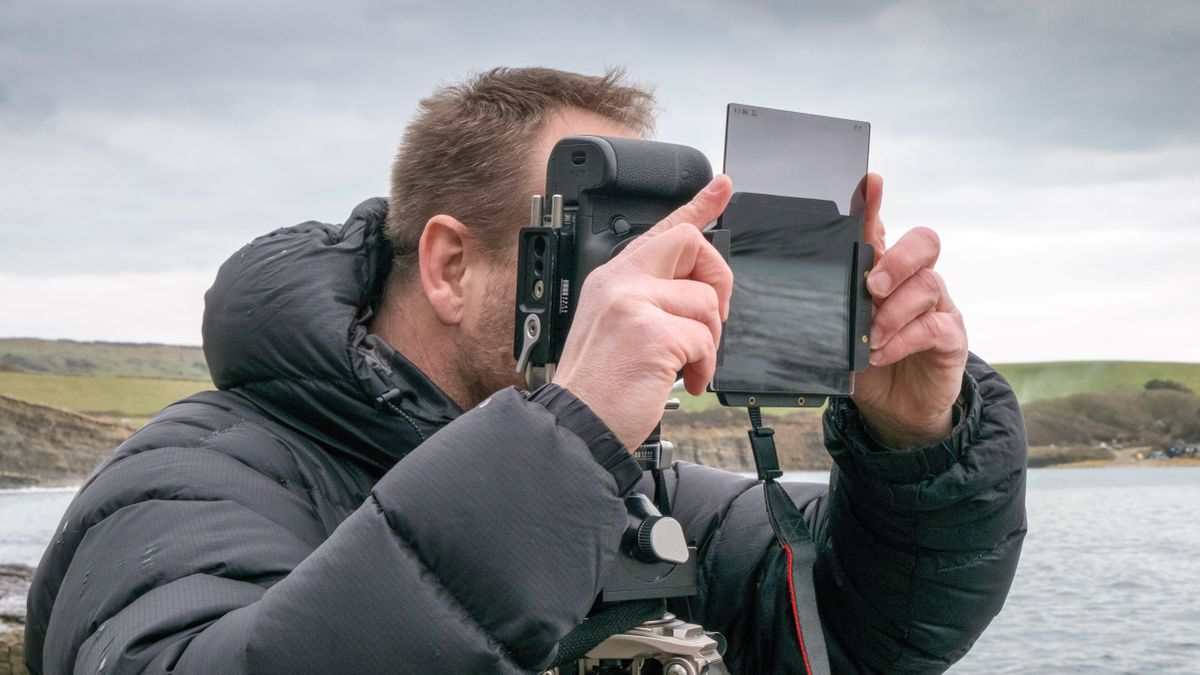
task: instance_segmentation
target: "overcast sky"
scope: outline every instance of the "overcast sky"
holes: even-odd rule
[[[311,219],[340,223],[359,200],[384,193],[396,144],[418,100],[439,85],[496,65],[542,65],[595,73],[610,65],[625,65],[637,81],[655,85],[662,106],[657,137],[701,148],[720,169],[725,105],[731,101],[871,121],[871,168],[885,175],[884,217],[891,242],[911,226],[932,226],[943,238],[942,272],[966,320],[973,349],[993,362],[1116,359],[1200,361],[1200,265],[1200,2],[841,2],[837,8],[806,9],[793,2],[414,3],[356,0],[328,3],[203,1],[80,2],[15,0],[0,8],[0,335],[198,344],[203,295],[221,261],[248,240],[272,229]]]

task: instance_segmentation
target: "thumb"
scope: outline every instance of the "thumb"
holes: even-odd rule
[[[666,230],[683,223],[689,223],[701,230],[721,215],[725,209],[733,193],[732,182],[726,174],[717,174],[692,200],[669,215],[654,227],[651,231],[661,229]]]
[[[874,173],[868,173],[864,180],[865,206],[863,214],[864,240],[874,248],[875,255],[876,264],[886,249],[886,235],[884,226],[880,216],[883,188],[883,181],[881,175]]]
[[[680,207],[630,243],[626,250],[636,249],[655,236],[671,229],[680,224],[687,223],[701,230],[722,214],[733,194],[732,182],[729,177],[723,174],[719,174],[686,204]]]

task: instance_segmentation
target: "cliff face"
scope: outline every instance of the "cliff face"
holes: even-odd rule
[[[0,675],[25,675],[27,671],[24,664],[24,633],[23,626],[18,625],[10,629],[0,624]]]
[[[0,395],[0,488],[5,483],[15,485],[42,480],[76,480],[89,474],[94,467],[132,432],[131,428],[51,407],[32,403]]]
[[[25,617],[25,600],[33,573],[31,568],[20,565],[0,565],[0,675],[20,675],[25,673],[23,640]]]
[[[88,475],[92,469],[134,430],[123,425],[0,395],[0,486],[17,486],[43,480],[78,480]],[[718,407],[696,412],[674,411],[665,413],[662,436],[676,445],[676,459],[742,472],[754,472],[754,465],[747,437],[749,422],[744,410]],[[820,415],[813,411],[802,411],[783,415],[764,415],[764,423],[773,427],[781,465],[784,470],[825,470],[831,467],[831,461],[822,444]]]
[[[663,438],[675,444],[677,459],[739,472],[754,472],[755,468],[747,435],[750,423],[745,410],[719,407],[697,412],[672,411],[665,414],[663,422]],[[811,470],[828,470],[832,465],[832,460],[824,449],[820,414],[813,411],[800,411],[782,415],[764,414],[764,425],[775,428],[775,442],[781,466],[784,471]]]

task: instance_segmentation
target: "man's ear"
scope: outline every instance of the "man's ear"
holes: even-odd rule
[[[468,235],[466,226],[452,216],[441,214],[434,216],[427,221],[419,243],[419,269],[422,288],[440,322],[448,326],[458,325],[462,320],[465,301],[464,276],[466,272],[465,255]]]

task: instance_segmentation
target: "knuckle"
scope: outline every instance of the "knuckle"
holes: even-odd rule
[[[943,313],[943,323],[944,329],[947,334],[952,335],[957,344],[964,347],[967,341],[967,334],[965,326],[961,316],[956,313]]]
[[[620,277],[612,273],[611,269],[598,268],[597,272],[593,272],[585,280],[584,286],[588,292],[605,296],[616,295],[620,280]],[[580,293],[585,292],[581,288]]]
[[[910,351],[911,335],[906,331],[894,335],[880,350],[881,355],[886,359],[891,359],[898,355],[902,355]]]
[[[917,321],[921,329],[922,334],[931,336],[936,335],[941,332],[941,323],[936,312],[927,312],[918,316]]]
[[[611,285],[614,274],[614,270],[620,263],[620,258],[615,258],[597,267],[589,273],[585,279],[584,285],[590,288],[605,288]]]
[[[690,248],[694,248],[697,243],[697,237],[703,238],[699,235],[699,231],[687,221],[685,221],[676,226],[674,234],[681,239],[681,245]]]
[[[872,325],[878,329],[880,333],[886,336],[894,332],[898,328],[895,313],[892,309],[892,305],[884,304],[875,314],[872,318]]]
[[[928,268],[922,268],[915,276],[917,282],[921,287],[925,294],[933,297],[935,305],[937,300],[943,293],[944,283],[940,275],[936,272]]]
[[[929,312],[923,316],[929,317],[926,321],[930,337],[935,340],[940,341],[957,339],[953,318],[948,313],[934,312]]]
[[[678,238],[682,229],[678,223],[670,223],[656,234],[660,240],[658,244],[663,245],[664,241],[669,242],[673,242],[674,238]]]
[[[653,312],[647,311],[641,311],[639,312],[634,312],[631,316],[625,317],[621,324],[625,327],[632,333],[636,335],[649,338],[658,333],[659,322]]]
[[[696,345],[694,338],[689,332],[681,330],[673,333],[670,339],[670,351],[674,357],[676,368],[684,366],[695,361]]]
[[[694,353],[697,357],[697,360],[702,359],[715,349],[710,328],[702,322],[691,321],[689,327],[690,336],[694,349]]]
[[[642,314],[637,309],[642,303],[637,302],[638,297],[623,292],[613,284],[606,284],[600,288],[598,293],[593,294],[598,309],[605,313],[614,315],[618,317],[631,318]]]
[[[719,300],[717,291],[712,285],[704,284],[701,288],[702,297],[706,314],[713,314],[717,312],[719,308]]]
[[[872,319],[871,324],[880,331],[880,335],[886,340],[894,333],[900,328],[893,313],[888,311],[882,311]]]

